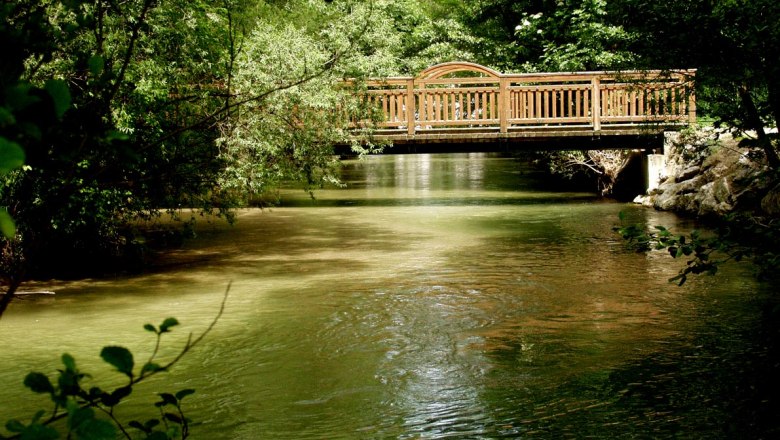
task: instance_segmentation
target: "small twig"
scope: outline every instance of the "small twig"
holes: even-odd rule
[[[125,437],[129,440],[133,440],[131,436],[124,428],[122,424],[115,416],[113,412],[113,406],[108,410],[100,406],[96,406],[97,408],[108,416],[120,430]]]

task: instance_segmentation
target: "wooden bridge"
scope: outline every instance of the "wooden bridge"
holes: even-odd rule
[[[477,64],[462,62],[451,62],[433,66],[423,71],[416,77],[397,77],[368,81],[365,95],[368,102],[380,111],[376,123],[376,138],[399,144],[454,143],[493,143],[530,141],[609,140],[621,138],[625,146],[627,138],[641,139],[693,123],[697,120],[694,87],[695,70],[503,74]],[[609,147],[609,142],[591,142],[592,148]]]

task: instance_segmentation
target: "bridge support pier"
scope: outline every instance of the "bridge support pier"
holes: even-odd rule
[[[645,189],[647,193],[659,187],[662,180],[666,174],[666,159],[664,154],[646,154],[643,158],[645,174]]]
[[[644,155],[643,162],[645,172],[646,194],[653,190],[658,188],[664,179],[670,175],[670,159],[669,155],[673,145],[679,138],[679,131],[665,131],[663,134],[663,139],[662,154],[654,154],[649,152]]]

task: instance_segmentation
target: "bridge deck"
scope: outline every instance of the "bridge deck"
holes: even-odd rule
[[[377,139],[401,143],[515,142],[550,139],[654,136],[665,130],[678,128],[696,121],[696,109],[693,84],[696,70],[658,71],[503,74],[477,64],[458,62],[436,65],[425,70],[417,77],[401,77],[367,81],[365,99],[379,112],[374,122]]]

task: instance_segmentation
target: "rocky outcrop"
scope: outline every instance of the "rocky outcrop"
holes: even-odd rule
[[[637,197],[636,202],[661,210],[678,212],[702,217],[721,216],[735,210],[756,211],[762,215],[777,215],[780,211],[780,185],[769,189],[765,175],[767,171],[760,161],[752,159],[747,149],[740,148],[737,141],[730,135],[721,133],[711,127],[698,130],[672,134],[667,140],[665,150],[665,172],[660,185],[646,195]]]
[[[761,208],[763,212],[772,217],[780,217],[780,183],[768,191],[766,195],[762,199],[760,203]]]

